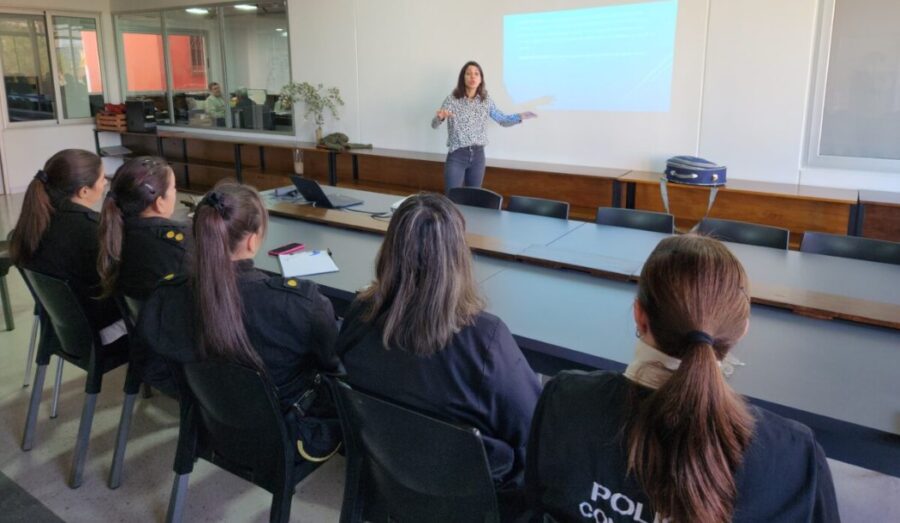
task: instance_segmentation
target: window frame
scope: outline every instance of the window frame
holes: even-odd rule
[[[218,9],[217,15],[220,45],[222,77],[218,82],[225,93],[230,92],[228,68],[225,47],[225,16],[221,8],[234,6],[245,2],[232,0],[205,4],[188,4],[177,6],[111,12],[116,60],[119,82],[123,103],[128,97],[145,95],[160,96],[166,99],[170,117],[170,122],[158,122],[158,126],[175,128],[176,130],[193,129],[201,132],[255,134],[279,137],[291,137],[296,135],[298,123],[296,109],[291,110],[291,131],[233,128],[231,111],[226,111],[226,127],[200,127],[174,122],[174,95],[184,93],[188,91],[174,91],[171,63],[169,59],[168,38],[169,33],[166,21],[165,12],[195,7]],[[160,20],[160,34],[162,38],[167,91],[163,92],[129,92],[127,86],[124,50],[118,27],[118,17],[139,14],[156,14]],[[205,34],[207,79],[211,71],[210,64],[211,60],[209,34]],[[291,7],[289,0],[282,0],[284,4],[285,25],[289,28]],[[287,48],[288,65],[291,69],[289,78],[293,82],[293,69],[291,57],[290,39]],[[190,34],[184,30],[176,30],[171,34]]]
[[[23,15],[33,15],[43,17],[46,29],[46,37],[55,99],[54,104],[54,118],[50,119],[16,122],[10,121],[7,95],[4,82],[0,82],[0,113],[2,117],[4,129],[11,129],[37,127],[69,125],[82,125],[95,123],[93,117],[66,118],[63,114],[61,103],[61,90],[58,80],[59,75],[58,62],[56,54],[54,16],[59,16],[73,18],[89,18],[94,20],[96,25],[101,81],[103,86],[102,95],[105,102],[109,99],[108,76],[107,72],[104,48],[102,24],[102,13],[90,11],[83,11],[59,9],[36,9],[0,7],[0,14]],[[4,67],[0,56],[0,74],[4,73]]]
[[[819,154],[824,120],[824,107],[827,90],[827,81],[830,62],[836,3],[837,0],[822,0],[818,28],[818,43],[814,53],[811,83],[810,105],[808,113],[807,139],[805,143],[804,166],[811,168],[838,169],[864,171],[900,172],[900,159],[889,159],[825,155]]]

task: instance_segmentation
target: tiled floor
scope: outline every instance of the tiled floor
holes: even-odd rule
[[[111,522],[164,521],[173,475],[171,468],[177,435],[177,405],[173,400],[160,396],[138,400],[128,446],[123,485],[113,492],[106,485],[121,406],[124,368],[107,374],[97,406],[83,486],[76,490],[69,489],[65,482],[83,399],[84,372],[68,365],[64,370],[58,419],[49,420],[49,409],[54,364],[48,371],[34,449],[28,453],[20,450],[20,441],[31,388],[22,387],[31,322],[32,300],[19,275],[13,270],[8,279],[15,314],[16,330],[0,332],[0,471],[67,522],[96,521]],[[192,474],[184,521],[200,522],[213,521],[267,521],[271,495],[200,460]],[[843,522],[900,522],[900,478],[894,478],[831,460]],[[299,485],[292,505],[292,522],[337,522],[343,491],[344,460],[336,457]],[[18,214],[21,198],[0,196],[0,231],[6,231]],[[0,514],[0,521],[9,520],[10,514]],[[884,459],[900,459],[896,454]]]

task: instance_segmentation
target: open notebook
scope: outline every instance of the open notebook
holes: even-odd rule
[[[315,251],[302,251],[291,254],[281,255],[278,256],[282,271],[283,276],[288,277],[299,277],[339,271],[328,250],[317,250]]]

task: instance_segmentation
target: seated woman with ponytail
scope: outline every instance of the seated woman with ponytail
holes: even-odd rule
[[[662,240],[643,267],[634,308],[638,339],[635,358],[623,375],[611,372],[563,372],[547,384],[536,410],[529,444],[526,483],[537,521],[637,521],[649,523],[678,522],[830,522],[839,520],[832,480],[825,457],[810,428],[750,405],[726,383],[718,364],[747,331],[750,312],[747,277],[738,260],[717,240],[687,234]]]
[[[187,276],[164,280],[152,293],[142,308],[137,326],[134,359],[145,382],[166,392],[177,392],[177,387],[170,370],[170,364],[210,359],[229,361],[262,371],[272,380],[285,413],[295,420],[293,407],[308,390],[316,390],[316,401],[298,406],[312,418],[299,420],[292,426],[300,435],[316,418],[323,422],[313,431],[323,437],[298,445],[299,455],[311,461],[324,461],[335,451],[340,439],[339,425],[334,415],[329,399],[317,386],[316,372],[338,372],[340,365],[334,351],[337,328],[332,305],[311,281],[269,275],[254,268],[253,259],[263,242],[267,227],[267,212],[255,189],[230,182],[219,183],[196,207],[193,225],[194,251]]]
[[[18,266],[67,280],[83,305],[87,316],[93,327],[98,331],[104,344],[108,344],[122,336],[125,332],[117,307],[111,299],[96,299],[101,293],[100,278],[97,272],[99,214],[92,209],[101,201],[106,184],[102,162],[96,154],[79,149],[65,149],[53,155],[30,183],[25,194],[21,214],[11,237],[10,252],[13,262]]]
[[[163,158],[145,157],[130,159],[117,170],[102,208],[99,230],[100,234],[100,251],[97,267],[101,277],[104,297],[117,292],[144,301],[161,279],[184,273],[184,264],[191,242],[187,224],[170,220],[176,204],[175,175]]]

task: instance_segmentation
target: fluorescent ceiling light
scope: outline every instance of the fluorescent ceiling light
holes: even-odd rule
[[[257,6],[256,5],[244,4],[238,4],[233,7],[238,10],[249,11],[253,11],[257,10]]]
[[[209,10],[205,8],[188,8],[184,10],[188,13],[199,15],[205,15],[209,13]]]
[[[284,29],[282,28],[276,28],[275,30],[279,32],[284,31]]]

